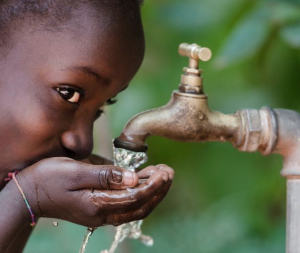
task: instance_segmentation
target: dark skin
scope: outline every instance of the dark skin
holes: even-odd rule
[[[14,42],[6,56],[0,60],[0,119],[0,225],[0,253],[21,253],[32,230],[29,224],[31,219],[21,195],[14,182],[4,183],[7,173],[18,170],[17,179],[28,199],[36,218],[43,217],[58,218],[89,227],[96,227],[108,224],[117,225],[134,220],[143,219],[155,208],[168,192],[175,171],[165,165],[150,166],[136,174],[115,166],[109,165],[109,161],[96,156],[90,156],[93,145],[93,124],[105,102],[126,88],[141,64],[144,51],[144,40],[140,20],[131,20],[125,15],[119,15],[111,21],[104,13],[89,15],[92,11],[87,8],[81,8],[71,20],[58,32],[39,29],[31,31],[25,26],[21,26],[12,38]],[[139,178],[148,179],[145,183],[138,183]]]

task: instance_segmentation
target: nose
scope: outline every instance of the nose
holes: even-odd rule
[[[80,123],[76,125],[72,125],[72,127],[66,131],[61,135],[61,142],[64,147],[67,151],[68,152],[68,156],[72,158],[77,160],[81,160],[86,158],[92,153],[93,145],[93,124],[87,124],[84,122],[80,122]]]

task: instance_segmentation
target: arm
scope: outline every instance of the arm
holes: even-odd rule
[[[26,244],[31,234],[34,229],[30,225],[26,224],[20,230],[19,232],[14,239],[8,249],[5,253],[21,253],[25,247]]]
[[[22,224],[16,226],[17,230],[13,232],[14,236],[14,238],[7,238],[7,242],[11,241],[10,245],[5,253],[21,253],[23,250],[34,228],[29,225],[30,224],[26,222],[26,224],[22,226],[21,228]],[[100,165],[112,165],[113,161],[102,157],[97,155],[92,154],[89,158],[88,158],[82,161],[89,164]],[[10,192],[11,184],[14,184],[14,182],[10,182],[5,189],[5,192],[4,189],[0,193],[0,206],[6,206],[5,201],[1,201],[1,197],[5,198],[8,196],[4,195],[6,191]],[[5,227],[4,223],[1,222],[1,217],[6,217],[9,215],[2,212],[5,209],[1,208],[0,213],[0,224],[3,224],[3,228]],[[21,193],[17,190],[16,195],[17,193],[17,199],[20,200]],[[25,204],[22,198],[19,204],[24,206]],[[5,229],[1,229],[2,227],[1,225],[0,229],[3,233],[7,233]],[[12,209],[13,208],[8,208],[8,212],[10,214]],[[25,214],[29,212],[25,209]],[[2,252],[1,245],[0,247],[0,252]],[[0,238],[2,238],[1,232],[0,233]],[[15,208],[16,210],[20,210],[19,208]],[[11,195],[14,193],[8,193]],[[9,207],[10,204],[8,204],[7,207]],[[3,247],[7,247],[4,244]],[[18,212],[16,215],[18,215],[19,216]]]
[[[41,161],[23,170],[17,175],[17,179],[27,198],[36,217],[48,217],[61,219],[89,227],[97,227],[107,224],[118,225],[135,220],[144,219],[155,208],[168,192],[173,177],[168,168],[152,166],[145,176],[149,179],[144,183],[138,184],[139,175],[111,165],[93,165],[80,162],[67,158],[49,158]],[[31,221],[30,216],[23,199],[14,182],[10,181],[0,193],[0,253],[17,253],[21,252],[32,230],[28,227]],[[26,235],[21,235],[24,230]]]
[[[33,230],[29,224],[30,222],[30,215],[22,198],[21,195],[14,182],[11,181],[6,185],[0,193],[0,252],[7,253],[18,253],[22,251],[31,232]]]
[[[34,228],[29,225],[29,223],[27,223],[22,227],[21,228],[22,224],[20,224],[20,230],[18,225],[17,227],[18,229],[12,234],[14,234],[14,238],[8,238],[7,242],[11,241],[11,243],[6,252],[9,253],[21,253],[23,250]],[[113,163],[114,162],[110,160],[97,155],[92,154],[90,157],[82,161],[90,164],[99,165],[112,165]],[[2,200],[1,202],[1,197],[5,198],[4,197],[3,193],[5,194],[2,190],[0,193],[0,206],[6,206]],[[7,217],[7,214],[5,214],[1,212],[3,210],[1,207],[0,213],[1,218],[2,217]],[[17,189],[16,195],[17,193],[17,199],[20,200],[20,193]],[[25,204],[26,203],[22,203],[22,199],[19,204],[20,204],[24,206]],[[6,232],[5,229],[0,229],[3,233]],[[11,212],[12,208],[8,208],[9,212],[10,214]],[[4,190],[9,191],[8,187]],[[1,245],[0,247],[0,252],[2,252]],[[3,224],[3,228],[5,227],[3,223],[0,223],[1,224]],[[0,231],[0,238],[2,237]],[[9,186],[10,189],[13,186]],[[20,208],[16,208],[17,211]],[[1,219],[0,217],[0,221],[2,221]],[[9,205],[8,203],[7,208]],[[8,184],[11,185],[11,183]],[[7,195],[4,196],[7,197]],[[10,195],[12,194],[11,192]],[[28,209],[27,212],[28,214]],[[20,214],[15,214],[18,215]]]

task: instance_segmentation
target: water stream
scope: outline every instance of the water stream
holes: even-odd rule
[[[135,221],[121,225],[116,227],[116,233],[113,241],[110,248],[106,250],[101,251],[101,253],[114,253],[118,246],[125,238],[129,238],[138,240],[148,246],[153,246],[153,240],[151,237],[142,234],[141,226],[143,221],[139,220],[140,221]],[[114,160],[114,165],[121,167],[134,172],[139,166],[143,164],[147,161],[147,157],[146,153],[142,152],[135,152],[120,148],[115,148],[115,146],[113,150]],[[88,242],[95,228],[88,228],[86,233],[84,236],[82,245],[79,253],[84,253]]]
[[[84,253],[89,240],[91,236],[96,228],[88,228],[83,238],[83,240],[79,253]]]

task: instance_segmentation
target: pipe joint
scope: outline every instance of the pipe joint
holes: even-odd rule
[[[237,147],[240,151],[251,152],[260,151],[264,155],[269,155],[273,150],[276,144],[277,138],[277,126],[275,113],[270,107],[264,107],[259,110],[253,109],[245,109],[238,112],[240,116],[241,120],[242,141]]]

